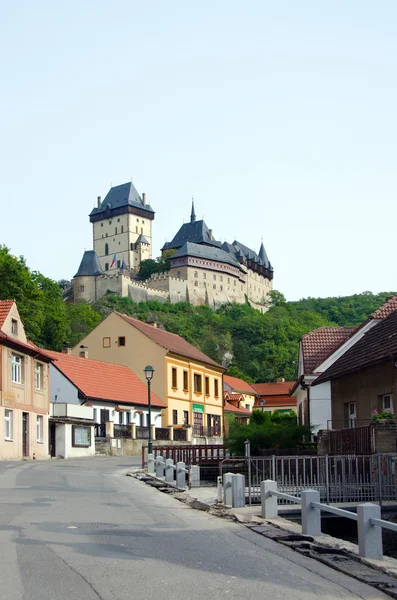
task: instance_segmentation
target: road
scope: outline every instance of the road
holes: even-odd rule
[[[134,458],[96,458],[65,461],[16,462],[0,463],[0,598],[10,600],[221,600],[244,600],[260,598],[295,600],[369,598],[379,600],[389,598],[380,592],[254,533],[242,526],[192,509],[140,482],[125,476],[129,466],[138,463]]]

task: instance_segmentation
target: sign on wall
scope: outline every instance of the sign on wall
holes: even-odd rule
[[[193,403],[192,408],[193,412],[205,413],[204,412],[204,405],[202,404]]]

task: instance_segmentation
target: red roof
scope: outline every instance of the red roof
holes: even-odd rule
[[[224,382],[234,390],[236,390],[239,392],[245,393],[253,395],[256,395],[256,393],[252,386],[243,380],[239,378],[227,375],[224,375]]]
[[[7,317],[15,301],[11,300],[0,300],[0,330],[4,324],[5,320]]]
[[[306,334],[302,337],[303,363],[304,373],[309,374],[314,373],[316,368],[330,356],[358,330],[358,327],[322,327]]]
[[[148,399],[147,386],[128,367],[100,361],[88,359],[51,351],[45,351],[54,361],[54,366],[61,372],[89,399],[107,400],[113,402],[134,405],[148,405]],[[165,405],[152,391],[151,396],[151,405],[164,409]]]
[[[226,400],[224,407],[224,411],[230,413],[238,414],[239,415],[249,416],[252,414],[251,413],[248,409],[244,408],[237,408],[228,402]]]
[[[297,398],[286,395],[282,396],[276,396],[266,399],[265,403],[264,408],[276,408],[282,406],[297,406]],[[260,399],[257,399],[255,403],[254,408],[261,407],[260,403]]]
[[[397,310],[397,294],[388,298],[384,304],[369,317],[372,319],[382,319],[387,317],[393,312]]]
[[[115,311],[122,319],[137,329],[157,344],[161,346],[170,352],[206,364],[222,369],[224,368],[194,346],[181,337],[177,335],[140,321],[129,316]]]
[[[252,386],[258,395],[262,396],[269,396],[288,395],[290,390],[293,386],[295,382],[290,382],[278,382],[262,383],[252,384]]]

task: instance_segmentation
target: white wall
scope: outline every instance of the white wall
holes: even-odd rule
[[[330,382],[325,382],[317,386],[310,387],[310,396],[311,400],[310,404],[311,412],[311,422],[314,427],[313,431],[316,433],[321,429],[328,429],[328,421],[331,420],[331,387]]]
[[[50,366],[50,402],[55,403],[55,396],[57,396],[56,401],[58,403],[63,403],[80,404],[80,400],[78,398],[78,390],[52,363]]]
[[[56,457],[71,458],[89,456],[95,456],[95,435],[93,425],[91,428],[91,445],[87,448],[78,448],[72,446],[72,424],[57,423],[56,428]]]
[[[117,424],[119,423],[119,412],[114,410],[115,406],[114,403],[109,403],[97,401],[95,402],[89,402],[92,406],[94,410],[95,422],[100,423],[100,414],[101,409],[105,409],[109,410],[109,419]],[[127,424],[127,418],[126,413],[130,412],[130,423],[133,424],[140,425],[140,414],[137,412],[142,410],[144,419],[144,426],[147,426],[147,420],[148,410],[145,408],[136,407],[132,406],[130,407],[119,405],[123,408],[122,413],[122,424]],[[161,410],[156,408],[152,408],[151,417],[152,425],[159,427],[161,427]]]

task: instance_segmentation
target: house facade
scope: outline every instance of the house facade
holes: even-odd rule
[[[257,395],[254,408],[266,412],[272,412],[277,411],[281,413],[286,413],[296,412],[296,399],[290,395],[290,391],[295,382],[286,382],[284,378],[279,378],[274,382],[251,384]]]
[[[251,384],[249,384],[240,378],[235,377],[227,375],[224,375],[223,382],[223,386],[224,392],[227,392],[229,394],[241,394],[242,398],[240,403],[241,407],[246,409],[251,413],[253,409],[255,404],[256,399],[258,395]]]
[[[223,410],[222,381],[224,368],[179,336],[158,328],[155,323],[149,324],[114,311],[73,349],[73,355],[79,355],[80,345],[87,346],[90,357],[104,361],[127,366],[146,384],[144,369],[149,363],[155,370],[150,388],[165,405],[162,415],[162,426],[179,428],[188,426],[193,428],[193,438],[213,438],[217,440],[222,437]]]
[[[48,457],[48,417],[50,408],[49,357],[36,346],[27,340],[22,321],[15,302],[11,301],[0,301],[0,458],[8,459],[17,458],[41,458]]]

